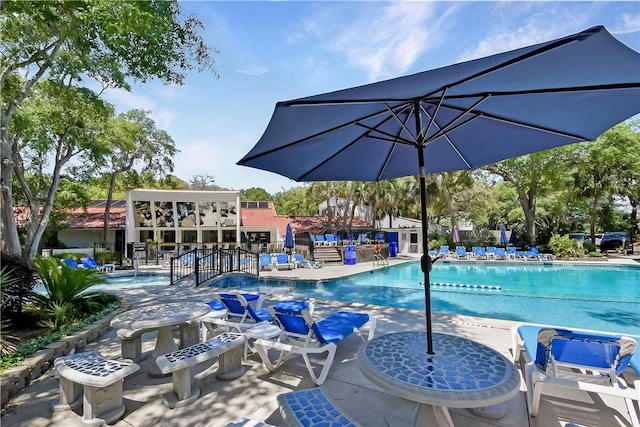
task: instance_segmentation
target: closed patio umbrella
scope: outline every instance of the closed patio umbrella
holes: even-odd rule
[[[290,223],[288,223],[286,229],[285,239],[284,246],[285,248],[290,249],[294,247],[295,245],[293,235],[292,227]]]
[[[277,103],[272,117],[262,137],[237,164],[274,172],[297,181],[377,181],[419,174],[420,181],[423,254],[428,253],[425,177],[427,173],[457,170],[470,170],[505,159],[572,143],[594,139],[610,127],[640,112],[640,55],[617,40],[600,25],[567,37],[429,71],[347,89]],[[432,354],[431,306],[429,288],[430,257],[423,255],[424,285],[428,353]]]
[[[508,240],[505,227],[501,225],[500,230],[500,245],[504,246],[507,244]]]
[[[515,230],[512,230],[511,233],[509,240],[509,244],[513,245],[515,246],[518,242],[517,234]]]
[[[454,227],[453,230],[453,240],[454,244],[458,244],[460,243],[460,239],[459,234],[457,227]]]

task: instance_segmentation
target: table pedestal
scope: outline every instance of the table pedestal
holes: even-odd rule
[[[156,362],[156,358],[162,355],[170,353],[179,350],[174,340],[171,325],[170,326],[158,328],[158,332],[157,336],[156,345],[152,353],[152,358],[153,360],[148,371],[149,377],[158,378],[164,377],[171,374],[163,374],[160,370]]]
[[[432,425],[435,419],[437,426],[444,427],[455,427],[447,407],[429,405],[427,404],[418,404],[415,409],[412,420],[412,427],[422,427]]]

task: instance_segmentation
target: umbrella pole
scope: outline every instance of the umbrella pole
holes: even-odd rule
[[[421,206],[422,228],[423,229],[422,244],[423,252],[421,266],[424,276],[424,289],[425,297],[426,319],[427,341],[427,354],[434,354],[433,350],[432,339],[431,305],[430,290],[430,274],[431,264],[428,253],[428,227],[426,203],[426,189],[423,154],[422,153],[422,149],[419,149],[420,171],[420,188]]]
[[[430,293],[430,278],[431,262],[428,252],[428,225],[427,214],[426,191],[426,181],[425,164],[423,148],[423,139],[420,109],[419,103],[416,102],[415,116],[416,126],[418,156],[420,175],[421,218],[422,224],[422,245],[423,253],[421,261],[421,266],[424,276],[424,288],[426,316],[427,348],[427,354],[434,354],[432,342],[431,302]]]

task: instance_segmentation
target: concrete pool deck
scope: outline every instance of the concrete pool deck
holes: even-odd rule
[[[147,375],[151,359],[140,361],[141,370],[124,381],[125,414],[114,426],[221,426],[247,418],[279,426],[283,425],[276,400],[278,394],[314,386],[300,357],[291,359],[275,373],[270,373],[263,368],[257,356],[253,354],[245,364],[247,371],[238,379],[223,381],[215,379],[218,361],[203,362],[192,369],[201,390],[201,396],[192,404],[183,408],[169,409],[163,405],[163,394],[172,389],[171,377],[152,378]],[[456,426],[500,427],[603,426],[630,426],[631,422],[622,399],[603,397],[573,390],[557,389],[543,396],[539,416],[528,417],[522,384],[521,392],[507,403],[507,412],[504,418],[495,421],[481,418],[464,409],[451,409],[451,415]],[[362,341],[356,336],[351,336],[339,345],[328,379],[323,387],[341,409],[365,427],[404,427],[410,425],[411,415],[416,404],[387,394],[364,378],[354,357]],[[34,381],[7,405],[0,421],[5,426],[54,427],[80,426],[82,409],[52,414],[51,404],[59,398],[58,381],[50,371]],[[483,343],[511,359],[511,328],[516,322],[464,316],[434,314],[433,331],[458,335]],[[316,314],[319,319],[340,309],[370,312],[378,318],[376,336],[391,332],[409,330],[425,330],[424,311],[398,309],[355,303],[349,304],[312,299],[316,304]],[[129,300],[134,307],[180,301],[210,301],[216,289],[205,286],[196,288],[187,283],[173,286],[119,290],[117,294]],[[329,279],[372,270],[371,262],[352,265],[326,265],[319,269],[305,269],[261,272],[261,276],[313,280]],[[107,358],[119,358],[120,344],[113,329],[82,349],[86,351],[99,351]],[[155,332],[143,335],[143,351],[151,351],[155,341]],[[268,294],[265,305],[287,299],[287,294]],[[409,258],[390,259],[391,264],[403,262]]]

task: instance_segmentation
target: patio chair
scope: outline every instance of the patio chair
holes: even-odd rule
[[[440,246],[439,254],[444,258],[447,258],[449,254],[449,246],[447,245],[444,245]]]
[[[71,269],[76,269],[79,267],[77,262],[75,259],[71,258],[65,258],[61,261],[63,265]]]
[[[493,259],[498,260],[505,260],[507,259],[507,255],[505,249],[503,248],[495,248]]]
[[[496,247],[486,247],[486,252],[487,258],[489,258],[494,259],[495,257]]]
[[[324,383],[332,364],[338,344],[355,332],[362,338],[361,331],[368,324],[368,340],[372,339],[375,331],[376,321],[375,317],[365,313],[348,312],[344,311],[337,312],[320,321],[316,322],[313,315],[314,303],[303,301],[288,301],[269,307],[269,311],[281,329],[280,335],[274,340],[259,339],[255,341],[254,345],[266,369],[273,372],[292,356],[301,355],[311,377],[315,384],[320,385]],[[326,352],[327,356],[324,362],[319,362],[322,367],[318,376],[314,371],[309,355],[318,355]],[[269,356],[270,348],[279,352],[276,360],[272,361]]]
[[[375,238],[375,242],[380,242],[380,243],[384,241],[384,234],[382,233],[376,233]]]
[[[297,265],[297,267],[307,267],[313,269],[322,267],[322,266],[324,262],[322,261],[316,261],[304,259],[302,255],[298,253],[293,253],[294,261]]]
[[[260,270],[272,270],[273,268],[272,258],[271,254],[267,253],[261,253],[260,256],[259,264]]]
[[[261,311],[265,296],[260,294],[246,293],[241,293],[241,298],[237,298],[232,294],[217,294],[216,298],[205,303],[211,307],[211,311],[199,319],[202,341],[206,341],[207,336],[207,332],[214,336],[218,327],[223,326],[225,330],[234,329],[241,331],[249,328],[255,326],[256,319],[264,319],[264,321],[272,321],[270,314],[267,318],[268,311]],[[257,316],[251,317],[251,312],[242,305],[245,301],[247,307],[254,306],[250,309]],[[247,322],[248,315],[252,320]],[[232,311],[227,308],[232,305]],[[228,324],[233,321],[233,325]]]
[[[639,342],[632,337],[581,330],[573,330],[526,324],[513,328],[514,360],[518,363],[523,355],[525,359],[524,373],[529,414],[534,417],[538,414],[541,396],[544,392],[544,385],[551,385],[607,395],[616,396],[624,399],[633,425],[636,427],[640,425],[633,401],[640,401],[640,380],[636,379],[632,387],[619,376],[630,366],[640,375],[640,357],[635,351]]]
[[[337,237],[333,234],[325,234],[325,245],[333,246],[337,246],[337,241],[338,243]]]
[[[556,257],[553,254],[549,253],[540,253],[538,247],[536,246],[529,246],[527,249],[526,253],[528,257],[533,258],[540,260],[552,260]]]
[[[482,259],[486,260],[487,258],[487,254],[485,248],[481,247],[472,247],[472,253],[474,258],[477,259]]]
[[[516,255],[517,249],[515,246],[510,246],[506,248],[506,253],[507,259],[512,260],[516,259]]]
[[[294,263],[290,261],[289,256],[286,254],[278,254],[276,258],[276,262],[275,266],[277,270],[279,270],[285,266],[289,269],[293,269],[294,267]]]
[[[93,257],[84,257],[80,259],[84,268],[88,269],[102,272],[113,271],[115,265],[111,264],[107,264],[101,265],[97,264],[97,263]]]
[[[457,246],[456,249],[456,255],[458,259],[468,259],[469,255],[464,246]]]

